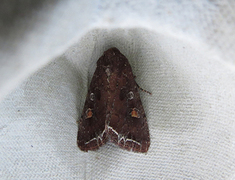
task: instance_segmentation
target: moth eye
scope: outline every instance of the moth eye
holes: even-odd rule
[[[134,98],[134,94],[131,90],[127,95],[128,99],[130,100]]]
[[[93,101],[94,101],[95,97],[94,93],[91,93],[90,96],[90,100]]]
[[[130,113],[131,117],[138,118],[140,118],[139,111],[137,108],[132,108]]]

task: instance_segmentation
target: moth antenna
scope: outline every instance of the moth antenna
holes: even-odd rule
[[[149,94],[152,95],[152,93],[142,88],[136,83],[137,86],[140,90]]]

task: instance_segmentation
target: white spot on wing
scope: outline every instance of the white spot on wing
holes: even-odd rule
[[[90,100],[93,101],[94,101],[95,97],[94,93],[91,93],[90,96]]]
[[[129,100],[133,99],[134,98],[134,94],[131,90],[127,95]]]

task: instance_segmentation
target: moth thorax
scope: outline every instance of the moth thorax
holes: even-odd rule
[[[110,69],[111,68],[106,68],[105,71],[107,76],[110,77],[111,74]]]

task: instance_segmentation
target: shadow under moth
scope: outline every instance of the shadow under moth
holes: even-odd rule
[[[79,129],[78,127],[77,143],[79,148],[84,151],[93,150],[97,150],[100,146],[104,144],[109,140],[124,149],[136,152],[147,152],[150,145],[150,139],[148,126],[146,116],[142,104],[138,90],[138,86],[135,80],[135,76],[133,75],[131,67],[126,57],[116,48],[111,48],[104,52],[97,62],[97,67],[90,84],[81,118],[78,122]]]

